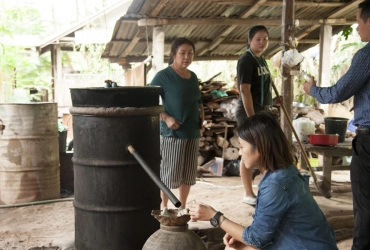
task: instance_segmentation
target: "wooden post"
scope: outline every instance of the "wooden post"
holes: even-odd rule
[[[3,75],[1,69],[0,70],[0,103],[4,103],[5,101],[4,97],[5,95],[4,86],[3,79]]]
[[[57,102],[56,97],[55,91],[56,87],[56,83],[62,78],[62,58],[60,44],[59,44],[52,45],[51,52],[52,75],[52,93],[50,93],[50,101],[55,102]]]
[[[331,62],[331,46],[332,30],[332,26],[327,24],[322,24],[320,30],[320,50],[319,63],[319,67],[318,86],[323,87],[327,87],[331,86],[330,82]],[[319,107],[323,109],[326,115],[329,115],[330,111],[330,107],[329,104],[320,104]]]
[[[153,56],[152,63],[152,69],[155,75],[158,71],[159,71],[163,69],[164,59],[164,51],[165,35],[163,30],[163,26],[158,26],[153,28],[153,33],[152,52]]]
[[[292,130],[289,125],[288,119],[292,120],[292,111],[293,91],[292,76],[290,75],[291,67],[285,67],[281,66],[282,68],[282,91],[281,91],[283,98],[284,104],[286,108],[289,117],[285,117],[284,113],[281,114],[281,121],[280,119],[281,126],[290,144],[292,143]],[[289,41],[289,38],[294,39],[294,12],[295,0],[283,0],[282,27],[281,36],[283,44]],[[289,49],[284,44],[282,48],[283,53]]]

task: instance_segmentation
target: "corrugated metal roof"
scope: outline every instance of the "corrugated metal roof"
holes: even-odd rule
[[[114,12],[118,10],[126,10],[130,0],[123,0],[118,2],[114,3],[106,8],[82,20],[70,27],[64,30],[60,31],[56,34],[54,34],[47,38],[38,45],[37,48],[40,54],[42,54],[49,50],[50,50],[52,44],[61,44],[62,49],[68,50],[68,48],[74,46],[74,42],[75,32],[92,23],[97,20],[104,18],[104,21],[106,19],[105,15],[110,15]]]
[[[270,57],[280,50],[282,24],[283,1],[271,0],[134,0],[126,13],[117,22],[111,41],[107,44],[102,57],[127,66],[132,62],[140,62],[148,56],[147,43],[151,52],[152,47],[152,34],[154,25],[163,25],[163,30],[165,34],[165,54],[169,53],[171,40],[181,36],[189,38],[196,43],[196,53],[195,60],[206,60],[237,59],[247,47],[246,40],[249,28],[254,25],[263,24],[268,28],[271,41],[269,47],[265,53],[265,57]],[[297,0],[294,7],[295,11],[295,19],[299,20],[299,26],[294,26],[296,36],[299,40],[298,50],[303,51],[319,43],[320,25],[325,22],[333,23],[333,34],[337,33],[356,22],[355,17],[358,5],[363,0],[322,0],[318,1],[302,0]]]

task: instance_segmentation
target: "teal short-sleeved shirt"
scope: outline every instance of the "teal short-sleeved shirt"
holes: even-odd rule
[[[200,117],[199,104],[202,104],[201,93],[199,87],[198,78],[194,72],[190,71],[191,77],[188,79],[183,78],[178,75],[172,67],[168,66],[168,67],[158,72],[150,83],[150,86],[159,86],[163,88],[161,95],[162,100],[162,104],[166,113],[178,120],[181,124],[177,130],[173,130],[169,129],[164,121],[160,121],[161,135],[167,137],[174,137],[186,139],[193,138],[200,138]]]

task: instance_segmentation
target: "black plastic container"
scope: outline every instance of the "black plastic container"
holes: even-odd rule
[[[338,142],[344,142],[346,134],[347,128],[347,126],[349,119],[345,118],[337,117],[326,117],[325,119],[324,117],[325,129],[325,133],[328,134],[337,134],[339,135]]]
[[[75,247],[76,250],[86,249],[93,250],[119,250],[123,249],[132,250],[142,249],[145,242],[159,227],[159,223],[151,215],[151,211],[159,209],[160,201],[160,193],[159,189],[133,157],[126,149],[129,144],[133,145],[151,167],[154,172],[159,176],[160,157],[159,146],[159,113],[164,110],[159,104],[159,98],[160,88],[150,87],[107,88],[71,89],[73,107],[69,110],[73,116],[74,146],[74,154],[72,159],[74,167]]]

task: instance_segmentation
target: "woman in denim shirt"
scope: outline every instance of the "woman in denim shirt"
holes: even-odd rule
[[[260,182],[254,220],[250,226],[245,227],[229,220],[220,212],[205,204],[191,204],[189,207],[192,220],[210,220],[212,225],[217,226],[225,231],[224,244],[232,249],[254,249],[258,248],[280,250],[302,250],[306,249],[325,250],[337,249],[335,235],[311,193],[308,186],[296,167],[292,164],[293,160],[291,149],[285,136],[274,116],[270,112],[262,111],[245,120],[237,129],[240,143],[240,154],[246,168],[258,167],[264,175]]]

